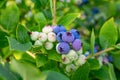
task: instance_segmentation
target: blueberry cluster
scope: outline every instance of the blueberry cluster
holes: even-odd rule
[[[64,68],[65,66],[65,71],[67,74],[71,73],[71,72],[76,70],[78,67],[83,65],[86,61],[86,56],[82,54],[82,44],[80,40],[80,35],[79,31],[75,30],[77,29],[72,29],[69,31],[66,30],[63,26],[59,25],[53,29],[54,33],[56,34],[56,38],[58,43],[56,47],[57,52],[60,54],[62,54],[62,61],[61,65],[65,65]]]
[[[61,25],[57,25],[59,26],[50,27],[52,26],[45,26],[42,30],[42,32],[36,32],[38,31],[31,32],[30,37],[31,35],[31,40],[34,41],[34,45],[37,46],[46,46],[44,47],[48,50],[51,50],[53,47],[53,42],[56,42],[57,40],[56,51],[60,54],[61,54],[62,59],[62,63],[60,64],[65,65],[65,72],[68,73],[69,73],[76,70],[78,67],[83,65],[86,61],[86,56],[82,54],[82,42],[80,40],[80,35],[79,31],[75,30],[77,29],[72,29],[69,31],[68,31]]]
[[[30,36],[32,41],[34,41],[34,45],[37,46],[46,46],[44,47],[48,50],[51,50],[53,47],[53,42],[57,41],[56,40],[56,35],[53,31],[53,27],[49,26],[45,26],[42,30],[42,32],[38,32],[38,31],[31,32]]]
[[[54,34],[55,32],[57,36],[56,37],[56,38],[58,42],[57,46],[56,47],[57,52],[61,54],[67,54],[70,50],[71,49],[76,50],[74,51],[79,51],[81,49],[82,45],[81,41],[80,40],[80,34],[77,30],[73,29],[69,31],[65,31],[67,30],[62,26],[60,25],[55,28],[54,29]]]

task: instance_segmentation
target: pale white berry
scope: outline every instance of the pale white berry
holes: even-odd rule
[[[78,59],[78,60],[75,61],[75,65],[79,66],[83,66],[81,65],[85,64],[86,60],[87,59],[85,55],[80,55]]]
[[[14,1],[18,4],[22,3],[22,0],[16,0]]]
[[[45,42],[47,39],[47,34],[45,33],[41,33],[43,32],[39,33],[39,39],[41,42]]]
[[[74,64],[70,64],[66,66],[66,72],[72,72],[76,70],[76,66]]]
[[[48,41],[53,42],[57,41],[56,40],[56,34],[52,32],[48,33]]]
[[[56,50],[58,54],[59,53],[60,55],[60,50],[59,52],[58,47],[60,43],[59,42],[56,46]]]
[[[84,55],[87,56],[89,56],[90,52],[88,51],[86,51]]]
[[[29,12],[25,14],[25,18],[31,18],[33,15],[32,11],[29,11]]]
[[[51,26],[45,26],[42,30],[42,32],[47,33],[54,31],[53,30]]]
[[[62,63],[65,64],[69,64],[71,62],[68,57],[64,54],[62,56]]]
[[[78,4],[82,4],[82,0],[75,0],[75,3]]]
[[[53,47],[53,43],[49,42],[47,42],[45,43],[45,47],[47,50],[51,50]]]
[[[31,38],[31,40],[36,41],[38,39],[39,33],[40,32],[34,31],[36,32],[31,32],[30,36]]]
[[[99,56],[98,59],[100,66],[104,65],[103,64],[103,56]]]
[[[40,40],[36,40],[34,44],[36,46],[42,46],[42,42]]]
[[[77,55],[76,51],[72,50],[70,50],[67,55],[68,58],[72,61],[79,59],[78,58],[78,53]]]
[[[77,50],[77,54],[80,55],[83,53],[83,49],[81,48],[78,52]]]

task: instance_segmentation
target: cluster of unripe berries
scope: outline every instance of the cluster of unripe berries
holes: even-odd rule
[[[62,65],[65,65],[65,72],[68,73],[69,73],[76,70],[79,66],[83,65],[86,61],[86,56],[82,54],[82,42],[80,40],[80,35],[79,31],[75,30],[77,29],[72,29],[69,31],[66,30],[63,26],[59,25],[57,26],[52,26],[54,27],[49,26],[45,26],[42,30],[42,32],[36,32],[38,31],[31,32],[30,37],[31,35],[31,40],[34,41],[34,45],[37,46],[46,46],[44,47],[48,50],[51,50],[53,47],[53,42],[56,42],[57,40],[56,50],[60,55],[61,53],[62,59]]]
[[[31,32],[30,37],[31,35],[31,40],[34,41],[34,45],[37,46],[46,46],[44,47],[48,50],[51,50],[53,47],[53,42],[57,41],[56,40],[56,35],[53,31],[53,28],[50,26],[45,26],[42,30],[42,32],[36,32],[38,31]]]

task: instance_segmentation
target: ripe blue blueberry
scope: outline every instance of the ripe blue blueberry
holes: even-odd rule
[[[75,39],[80,39],[80,35],[79,31],[75,29],[71,29],[70,32],[74,35]]]
[[[94,53],[97,53],[98,51],[98,46],[95,46],[94,49]]]
[[[58,34],[60,32],[66,32],[66,30],[63,26],[59,25],[56,27],[55,27],[53,31],[54,31],[54,33]]]
[[[82,44],[80,40],[78,39],[74,40],[74,42],[72,44],[72,48],[77,51],[81,49],[82,48]]]
[[[83,4],[86,4],[90,1],[87,0],[82,0]]]
[[[73,42],[75,38],[73,34],[70,32],[65,32],[62,37],[62,40],[65,42],[69,42],[67,43]]]
[[[59,42],[63,42],[62,37],[65,32],[59,32],[57,35],[57,41]]]
[[[63,54],[67,54],[69,52],[70,48],[71,47],[67,44],[69,43],[63,42],[62,42],[58,44],[57,48],[56,48],[59,53]]]
[[[95,8],[92,8],[92,14],[96,14],[99,13],[99,9],[97,7],[93,7]]]
[[[108,57],[109,62],[112,62],[113,60],[113,58],[110,54]]]

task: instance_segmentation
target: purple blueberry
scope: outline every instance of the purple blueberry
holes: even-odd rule
[[[59,25],[56,27],[55,27],[53,31],[54,31],[54,33],[58,34],[60,32],[66,32],[66,30],[63,26]]]
[[[75,39],[80,39],[80,35],[79,31],[75,29],[71,29],[70,32],[74,35]]]
[[[74,41],[74,35],[70,32],[65,32],[62,37],[62,39],[64,42],[68,42],[69,43]]]
[[[70,48],[71,47],[67,44],[69,43],[63,42],[62,42],[58,44],[57,48],[56,48],[59,53],[63,54],[67,54],[69,52]]]
[[[74,42],[72,44],[72,48],[77,51],[81,49],[82,45],[81,41],[78,39],[74,40]]]
[[[59,32],[56,37],[57,37],[57,41],[59,42],[63,42],[62,37],[65,32]]]

